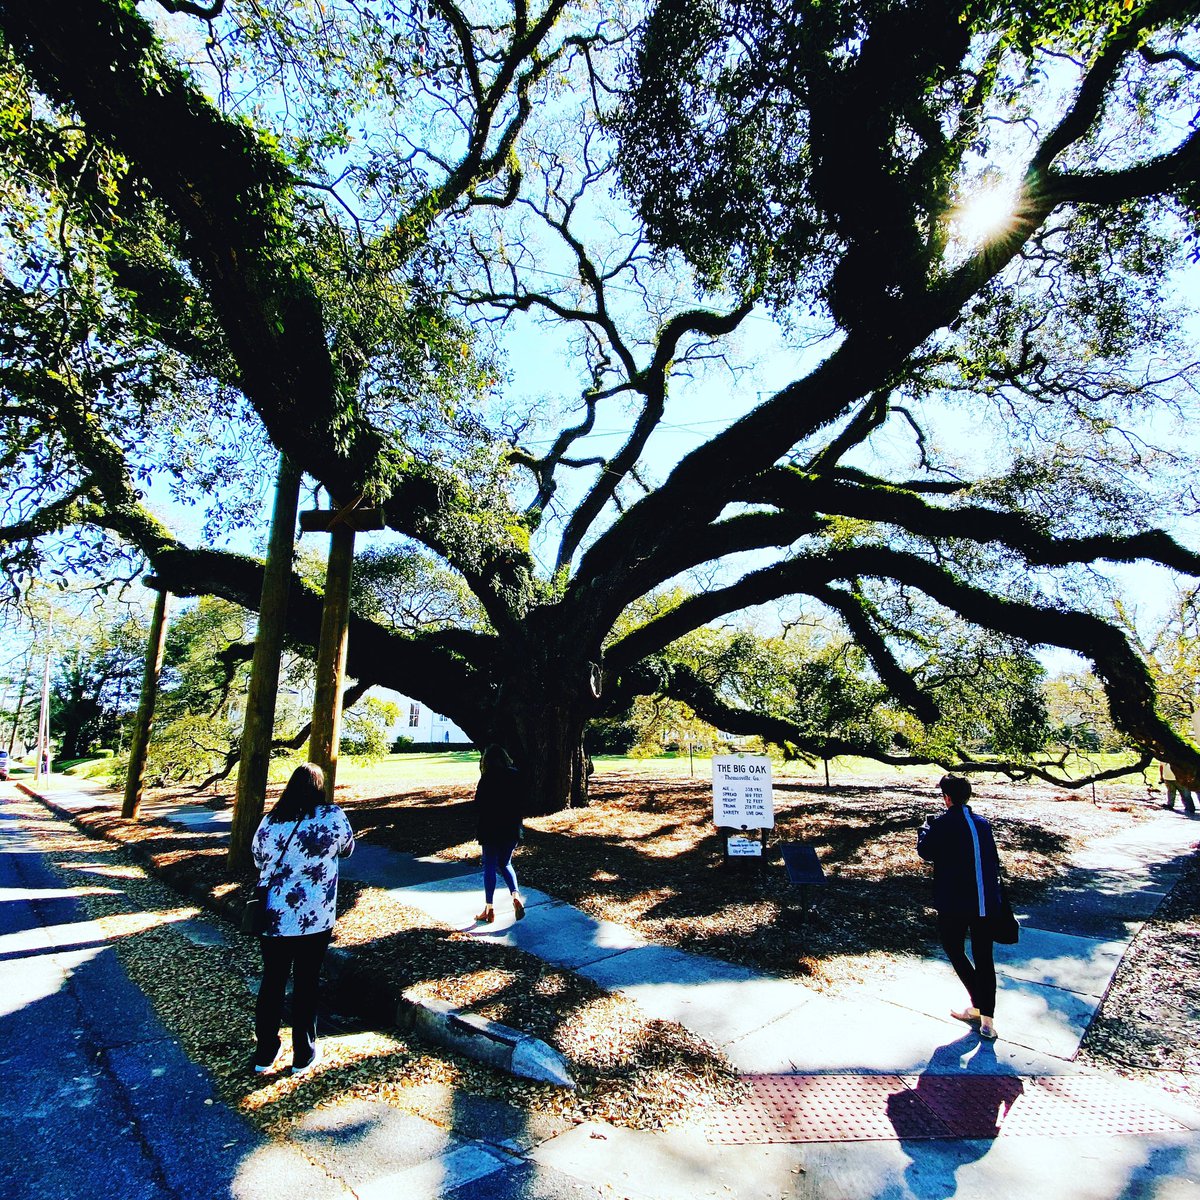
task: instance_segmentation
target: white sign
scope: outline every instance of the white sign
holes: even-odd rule
[[[712,760],[714,799],[714,822],[718,827],[772,828],[774,823],[770,759],[766,757],[732,756],[714,756]]]
[[[762,844],[758,839],[739,835],[734,835],[727,838],[728,854],[731,857],[762,856]]]

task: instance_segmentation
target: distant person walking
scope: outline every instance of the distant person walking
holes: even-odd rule
[[[1164,785],[1166,792],[1166,801],[1163,807],[1167,809],[1174,809],[1177,791],[1180,797],[1183,811],[1189,815],[1195,815],[1196,811],[1195,803],[1192,791],[1177,775],[1176,769],[1170,763],[1161,763],[1159,769],[1161,781]]]
[[[997,984],[993,956],[993,939],[989,918],[1000,912],[1001,898],[998,855],[990,823],[972,812],[968,804],[972,787],[966,778],[947,774],[938,784],[945,811],[937,817],[929,816],[918,833],[917,848],[920,856],[934,865],[934,905],[937,911],[937,929],[946,955],[969,995],[970,1007],[950,1014],[961,1021],[979,1025],[980,1036],[991,1041],[997,1037],[994,1021]],[[964,947],[970,934],[972,962]]]
[[[515,920],[521,920],[525,914],[524,904],[519,894],[516,874],[512,864],[512,857],[521,836],[524,802],[522,781],[506,751],[498,745],[490,745],[482,752],[480,760],[480,779],[474,798],[476,837],[481,845],[484,875],[485,906],[475,919],[480,923],[491,923],[495,917],[493,902],[498,875],[503,878],[511,896]]]
[[[312,763],[296,767],[278,801],[260,823],[253,840],[252,854],[261,886],[268,887],[268,929],[262,937],[263,973],[257,999],[255,1073],[270,1072],[281,1048],[279,1033],[286,984],[292,977],[292,1010],[293,1074],[308,1071],[317,1063],[316,1016],[319,975],[335,922],[339,859],[354,852],[354,835],[342,808],[325,800],[323,771]]]

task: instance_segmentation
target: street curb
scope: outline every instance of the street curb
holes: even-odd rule
[[[544,1042],[520,1031],[476,1015],[462,1012],[445,1001],[420,997],[410,988],[402,994],[395,1015],[397,1025],[402,1032],[411,1033],[524,1078],[574,1089],[576,1085],[560,1055]]]
[[[56,814],[76,824],[75,818],[85,812],[97,812],[110,806],[106,803],[97,804],[95,808],[74,812],[56,803],[53,799],[34,790],[30,785],[18,780],[12,780],[17,789],[23,792],[31,798],[38,801]]]
[[[354,1001],[344,1007],[370,1018],[393,1021],[399,1030],[517,1076],[573,1089],[576,1085],[560,1055],[546,1043],[520,1031],[462,1011],[443,1001],[422,999],[406,990],[399,995],[373,985],[357,972],[353,952],[331,944],[326,956],[326,979],[338,1002]],[[126,842],[80,824],[78,817],[110,808],[107,803],[82,811],[72,811],[21,782],[15,783],[19,789],[91,838],[108,841],[134,856],[159,882],[233,926],[236,936],[251,937],[240,930],[240,899],[217,898],[187,881],[170,880],[158,870],[149,851],[138,844]]]

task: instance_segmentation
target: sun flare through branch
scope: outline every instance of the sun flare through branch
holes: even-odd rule
[[[950,212],[950,223],[957,237],[969,246],[978,246],[1012,229],[1017,218],[1019,201],[1019,188],[1012,180],[992,179],[961,197]]]

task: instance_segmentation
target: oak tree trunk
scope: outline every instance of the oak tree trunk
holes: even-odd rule
[[[528,782],[527,812],[531,815],[542,815],[570,807],[581,807],[588,803],[590,761],[585,753],[583,739],[586,723],[596,713],[599,671],[574,645],[569,632],[558,634],[544,623],[530,632],[518,668],[500,687],[493,738],[507,749]]]

